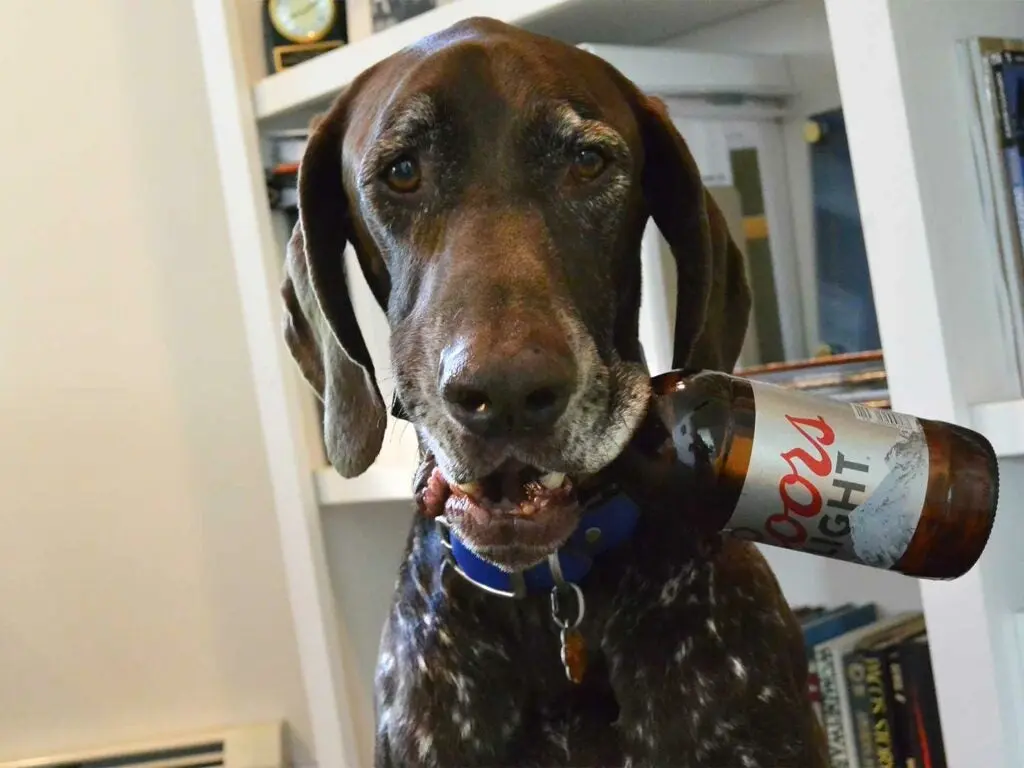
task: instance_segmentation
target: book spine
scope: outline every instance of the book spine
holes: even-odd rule
[[[854,650],[844,658],[844,671],[847,682],[847,695],[854,727],[854,765],[858,768],[880,768],[875,752],[872,707],[871,698],[869,694],[867,668],[863,654]]]
[[[920,702],[916,702],[911,678],[912,667],[908,662],[908,656],[911,651],[912,642],[906,642],[892,651],[892,664],[898,664],[898,673],[902,688],[898,727],[905,747],[907,768],[924,768],[928,765],[925,761],[928,750],[924,734],[918,727],[918,720],[921,714],[919,708]]]
[[[926,642],[908,643],[902,654],[904,682],[907,690],[908,709],[910,717],[907,728],[913,734],[914,752],[919,768],[947,768],[936,694],[928,646]]]
[[[897,768],[919,768],[913,749],[913,732],[908,733],[907,725],[911,718],[907,700],[901,655],[902,644],[898,644],[885,650],[891,696],[891,713],[890,722],[892,726],[894,751],[897,756]]]
[[[878,768],[895,768],[899,765],[893,737],[893,728],[891,718],[891,692],[888,680],[887,666],[884,652],[872,651],[864,651],[862,655],[864,660],[866,686],[871,708],[871,722],[874,752]]]
[[[824,725],[828,743],[830,763],[832,768],[849,768],[850,764],[848,756],[839,693],[839,689],[832,649],[828,645],[817,647],[815,652],[817,665]]]
[[[820,686],[820,673],[816,660],[815,649],[818,645],[877,619],[877,606],[872,603],[855,606],[846,606],[804,627],[804,641],[808,662],[808,695],[820,722],[824,725]]]
[[[823,705],[820,686],[820,678],[818,672],[816,658],[814,652],[808,652],[808,671],[807,676],[808,696],[814,711],[818,718],[820,723],[824,726],[824,720]]]

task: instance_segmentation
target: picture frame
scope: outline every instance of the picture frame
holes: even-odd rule
[[[348,39],[350,43],[365,39],[390,27],[429,11],[453,2],[453,0],[346,0],[346,13],[348,25]]]

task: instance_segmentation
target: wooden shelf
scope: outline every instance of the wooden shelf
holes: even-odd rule
[[[257,120],[265,122],[289,116],[305,120],[309,112],[329,101],[361,72],[390,55],[428,35],[468,17],[488,16],[571,42],[610,43],[633,45],[653,43],[778,2],[771,0],[630,0],[628,13],[624,13],[622,0],[459,0],[425,13],[372,36],[304,62],[286,71],[269,76],[256,85],[253,96]]]

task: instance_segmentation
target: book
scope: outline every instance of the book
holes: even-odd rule
[[[826,397],[843,402],[858,403],[878,408],[890,408],[890,402],[887,378],[882,351],[877,350],[866,352],[820,355],[809,359],[736,368],[734,372],[737,376]]]
[[[851,630],[875,621],[878,615],[877,605],[871,603],[860,605],[846,603],[811,620],[803,626],[804,641],[808,660],[808,695],[820,721],[824,724],[824,715],[815,648],[820,644]]]
[[[859,730],[854,721],[852,706],[854,695],[854,682],[848,677],[845,656],[864,638],[900,625],[917,614],[902,613],[895,616],[881,619],[854,629],[816,646],[815,652],[819,677],[825,728],[829,746],[830,762],[833,768],[859,768],[861,764],[857,745]],[[855,682],[860,696],[865,696],[862,673]]]
[[[903,721],[900,730],[906,745],[906,768],[947,768],[928,642],[926,633],[921,633],[905,640],[892,653],[898,657],[899,672],[902,691],[902,701],[897,697]],[[891,672],[895,679],[896,672]]]
[[[903,768],[920,768],[917,756],[921,750],[915,749],[917,738],[912,705],[908,698],[908,686],[905,650],[916,641],[926,636],[923,632],[905,637],[889,646],[886,651],[893,706],[891,717],[894,744],[898,745],[898,749],[902,762],[897,764]]]
[[[290,220],[297,217],[297,181],[298,169],[308,138],[309,130],[279,130],[269,132],[263,139],[262,151],[266,181],[271,208],[278,211],[284,211]]]
[[[830,610],[820,606],[801,606],[793,608],[793,612],[795,617],[802,627],[811,621],[825,614]]]
[[[816,668],[816,661],[813,654],[813,644],[808,645],[808,628],[827,616],[834,616],[853,607],[853,603],[846,603],[837,607],[831,608],[817,608],[809,610],[800,620],[801,628],[803,632],[808,661],[807,674],[808,697],[820,717],[820,693]]]
[[[869,671],[867,661],[856,653],[848,653],[843,656],[844,674],[847,684],[847,697],[853,725],[854,736],[852,744],[856,765],[860,768],[881,768],[876,756],[874,740],[874,727],[872,703],[872,693],[884,689],[876,666]]]
[[[901,768],[915,768],[907,730],[907,712],[903,670],[899,652],[902,642],[898,642],[886,648],[884,654],[888,670],[888,675],[891,692],[891,706],[890,721],[893,743],[895,747],[894,755],[898,755],[896,764]]]
[[[854,743],[859,768],[905,768],[905,747],[898,739],[899,734],[894,723],[895,697],[891,681],[888,651],[895,645],[924,631],[925,623],[923,614],[916,612],[901,616],[899,620],[864,634],[842,658],[849,688],[854,693],[850,698],[851,714],[857,734]],[[864,738],[866,729],[870,731],[870,743]]]

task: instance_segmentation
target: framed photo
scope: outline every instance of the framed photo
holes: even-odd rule
[[[346,14],[348,22],[348,39],[350,43],[357,41],[426,12],[455,0],[346,0]]]

